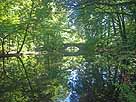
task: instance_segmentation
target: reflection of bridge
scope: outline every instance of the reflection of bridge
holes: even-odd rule
[[[63,54],[65,56],[76,56],[85,55],[86,53],[85,47],[85,43],[67,43],[63,44],[63,46],[60,50],[59,52]],[[36,50],[34,51],[39,51],[37,52],[41,51],[45,51],[47,49],[43,47],[39,47],[34,49]],[[50,48],[46,51],[48,52],[52,52],[52,51]],[[70,51],[66,49],[68,49],[69,47]],[[76,51],[75,52],[75,50],[76,50]]]
[[[84,43],[67,43],[63,44],[63,46],[60,51],[60,53],[61,53],[65,56],[76,56],[85,55],[86,54],[85,45]],[[53,52],[51,50],[49,51],[47,50],[43,47],[38,47],[34,49],[36,51],[29,51],[31,52],[27,51],[27,52],[16,53],[16,51],[12,51],[5,54],[6,53],[0,53],[0,58],[9,57],[16,57],[24,55],[37,55],[44,54],[48,54],[48,52]],[[70,51],[66,49],[68,48],[72,49],[71,48],[73,49]],[[76,51],[73,50],[77,49],[76,50]]]
[[[85,55],[85,44],[83,43],[67,43],[63,44],[62,52],[64,56],[74,56]],[[79,49],[78,50],[74,52],[75,51],[72,52],[71,50],[70,52],[65,49],[70,48],[72,47]]]

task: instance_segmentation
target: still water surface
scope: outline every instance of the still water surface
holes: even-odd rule
[[[96,67],[92,62],[87,60],[84,56],[78,56],[74,57],[71,56],[67,57],[55,55],[39,55],[37,56],[25,56],[18,58],[8,58],[2,59],[0,60],[1,70],[1,81],[0,85],[1,89],[0,90],[1,100],[4,102],[27,102],[27,100],[31,101],[44,102],[84,102],[81,100],[84,100],[87,95],[91,96],[90,100],[94,101],[94,89],[99,89],[100,92],[102,88],[109,87],[118,80],[118,78],[117,74],[118,74],[114,68],[109,70],[110,69],[103,68],[100,66],[96,68]],[[88,102],[90,102],[89,99]]]

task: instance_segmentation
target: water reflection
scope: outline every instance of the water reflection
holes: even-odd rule
[[[79,102],[80,95],[79,94],[79,89],[80,91],[83,87],[80,77],[78,73],[79,73],[79,70],[76,69],[76,70],[71,71],[71,74],[69,78],[68,84],[70,91],[69,95],[68,96],[65,101],[66,102]]]
[[[79,98],[80,98],[79,94],[75,91],[72,91],[72,93],[71,91],[65,101],[66,102],[79,102]]]
[[[120,81],[120,71],[111,66],[106,68],[105,66],[99,65],[99,66],[95,64],[90,61],[86,62],[83,57],[69,57],[65,58],[61,56],[57,57],[53,55],[54,56],[49,56],[23,57],[19,60],[18,58],[13,58],[5,59],[3,63],[1,60],[0,64],[6,72],[7,73],[1,73],[0,92],[0,101],[3,102],[29,102],[27,101],[34,102],[65,102],[116,102],[116,95],[119,95],[118,94],[115,89],[114,83],[119,83]],[[15,97],[16,97],[18,101],[14,101]],[[107,101],[103,100],[107,98]],[[3,72],[3,70],[0,71]]]

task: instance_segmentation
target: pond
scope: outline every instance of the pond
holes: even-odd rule
[[[112,102],[116,99],[116,91],[112,93],[111,92],[112,90],[113,92],[115,87],[112,85],[116,82],[119,82],[119,79],[120,71],[115,69],[116,68],[109,69],[105,67],[96,65],[91,61],[87,60],[85,56],[66,56],[58,55],[52,54],[54,55],[48,55],[45,54],[41,55],[33,55],[18,57],[9,57],[1,59],[0,60],[1,71],[0,94],[0,101],[3,102],[96,102],[96,100],[100,100],[101,102],[105,100],[113,100]]]

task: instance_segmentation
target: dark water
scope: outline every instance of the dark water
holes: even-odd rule
[[[43,55],[39,56],[28,56],[17,58],[9,58],[1,59],[0,65],[1,67],[1,73],[0,94],[0,100],[3,102],[29,102],[27,101],[35,102],[33,101],[40,102],[91,102],[89,101],[80,101],[86,99],[85,96],[89,95],[89,99],[94,100],[94,94],[96,98],[97,96],[95,92],[96,92],[101,94],[103,91],[107,91],[106,88],[111,88],[112,91],[112,83],[114,83],[118,81],[118,79],[119,71],[113,69],[109,69],[105,67],[99,66],[97,66],[90,61],[87,61],[84,56],[69,57],[50,55],[51,56]]]

